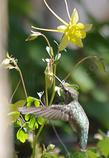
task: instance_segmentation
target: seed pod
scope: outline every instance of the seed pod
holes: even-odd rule
[[[52,85],[54,77],[53,74],[53,60],[51,59],[46,59],[47,64],[44,74],[45,72],[45,76],[46,84],[47,88],[50,88]]]

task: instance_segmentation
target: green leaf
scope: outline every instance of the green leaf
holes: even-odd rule
[[[30,115],[28,114],[25,115],[25,120],[28,121],[30,119]]]
[[[22,126],[22,120],[17,120],[16,123],[17,125]]]
[[[109,155],[109,138],[107,138],[109,137],[105,138],[102,140],[98,142],[97,146],[102,154],[106,157]]]
[[[35,99],[34,104],[37,108],[38,107],[40,106],[40,100],[39,99]]]
[[[38,124],[39,123],[35,122],[35,128],[38,129]]]
[[[25,105],[26,104],[26,100],[24,99],[25,100],[20,100],[14,103],[14,105],[18,106],[16,107],[21,107]]]
[[[29,107],[31,106],[32,102],[29,102],[29,104],[28,102],[26,106]]]
[[[88,156],[86,157],[91,158],[97,158],[97,154],[90,150],[89,150],[86,152]]]
[[[17,139],[19,140],[23,143],[27,140],[28,136],[27,132],[26,134],[22,129],[19,129],[17,133]]]
[[[84,152],[74,152],[71,154],[71,158],[87,158],[89,157],[86,157],[86,153]]]
[[[30,96],[28,97],[27,98],[27,107],[30,107],[33,102],[34,102],[35,98]]]
[[[41,125],[43,125],[45,121],[46,120],[42,117],[38,117],[38,123]]]
[[[32,129],[33,129],[36,121],[35,117],[32,117],[29,122],[29,128]]]
[[[32,103],[35,99],[36,98],[30,96],[28,97],[27,98],[27,103]]]
[[[7,115],[10,116],[11,116],[11,120],[13,123],[17,121],[18,117],[20,116],[20,112],[16,111],[12,111],[14,112],[11,112]]]
[[[14,111],[18,111],[18,108],[24,106],[26,104],[26,100],[20,100],[10,105],[11,111],[13,112]]]

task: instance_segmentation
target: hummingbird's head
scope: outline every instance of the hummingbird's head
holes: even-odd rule
[[[71,96],[74,100],[78,100],[78,97],[79,93],[74,86],[75,85],[70,85],[70,84],[65,82],[63,85],[63,88],[65,91],[66,92],[71,95]]]

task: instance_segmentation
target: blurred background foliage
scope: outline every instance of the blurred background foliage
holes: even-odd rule
[[[98,132],[98,128],[106,132],[109,128],[109,67],[109,24],[108,20],[103,21],[99,21],[86,10],[81,0],[77,2],[85,10],[88,17],[88,21],[93,24],[93,28],[91,32],[87,36],[87,37],[84,41],[84,49],[77,49],[69,47],[63,52],[60,64],[58,65],[57,72],[58,77],[63,80],[70,70],[72,72],[70,76],[66,82],[79,85],[79,89],[80,95],[79,100],[81,104],[85,110],[89,118],[90,122],[90,138],[93,138],[93,135]],[[48,20],[50,15],[45,11],[48,9],[42,9],[41,15],[36,11],[36,18],[33,10],[33,6],[40,3],[37,1],[21,0],[23,1],[16,0],[9,0],[9,24],[8,45],[8,49],[9,53],[19,60],[19,65],[23,73],[24,78],[27,89],[28,95],[32,96],[37,97],[37,92],[44,90],[44,76],[45,64],[41,59],[47,57],[47,53],[45,49],[46,43],[42,37],[40,37],[36,40],[31,42],[26,42],[25,40],[30,33],[30,29],[31,25],[38,26],[38,27],[42,26],[47,27]],[[70,137],[72,137],[72,132],[70,129],[70,127],[63,123],[64,122],[56,122],[57,128],[59,128],[59,132],[63,135],[63,139],[68,142],[72,138],[65,136],[69,133]],[[80,65],[75,69],[73,70],[74,65],[83,58],[87,56],[92,56],[94,55],[99,57],[105,68],[102,69],[99,62],[93,58],[87,60]],[[13,69],[10,73],[10,80],[12,89],[12,93],[13,92],[19,80],[19,76]],[[24,98],[24,94],[21,86],[20,85],[13,99],[13,102],[21,98]],[[54,41],[55,38],[54,35],[46,34],[51,43],[56,50],[56,45]],[[43,134],[46,139],[46,137],[48,128],[45,128]],[[48,18],[44,20],[44,23],[42,23],[44,17],[48,16]],[[52,128],[48,131],[52,133]],[[43,2],[41,6],[44,6]],[[50,5],[52,6],[52,1]],[[50,141],[52,142],[52,137]]]

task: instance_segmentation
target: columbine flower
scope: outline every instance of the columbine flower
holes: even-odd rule
[[[93,24],[84,24],[77,21],[79,21],[79,17],[78,13],[76,9],[74,9],[72,14],[70,18],[70,16],[68,10],[67,11],[69,19],[69,23],[66,22],[57,15],[49,6],[45,0],[44,1],[44,2],[47,7],[57,19],[61,21],[64,25],[58,26],[57,29],[47,29],[39,28],[32,26],[33,29],[41,30],[43,31],[47,31],[56,32],[63,33],[63,35],[61,41],[59,45],[59,51],[61,51],[66,48],[69,42],[76,46],[80,47],[84,47],[83,46],[82,40],[86,37],[86,32],[87,32],[91,29],[92,25]]]

